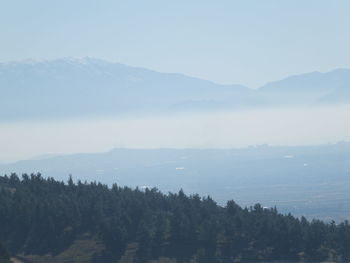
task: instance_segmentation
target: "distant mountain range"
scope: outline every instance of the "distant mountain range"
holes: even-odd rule
[[[204,111],[208,110],[254,108],[258,107],[303,106],[331,105],[340,103],[345,104],[350,102],[350,69],[339,69],[326,73],[315,72],[291,77],[278,81],[270,83],[256,90],[250,89],[241,85],[220,85],[212,82],[175,73],[162,73],[142,68],[132,67],[116,63],[112,63],[97,59],[85,58],[83,59],[62,59],[47,61],[29,61],[0,63],[0,101],[1,105],[0,120],[37,119],[83,116],[112,116],[133,113],[140,114],[161,113],[171,113],[185,111]]]

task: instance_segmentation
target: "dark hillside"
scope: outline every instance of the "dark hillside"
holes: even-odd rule
[[[298,261],[350,261],[350,227],[348,222],[337,224],[328,224],[315,220],[310,222],[303,218],[299,219],[292,216],[279,214],[276,209],[265,209],[258,204],[250,208],[241,208],[233,201],[228,201],[225,207],[218,206],[210,197],[201,198],[197,195],[187,196],[181,191],[175,194],[170,193],[166,195],[155,189],[138,190],[114,185],[110,188],[99,183],[73,183],[71,178],[67,184],[51,179],[45,179],[40,174],[24,175],[20,178],[16,174],[0,177],[0,238],[12,254],[27,262],[119,262],[167,262],[234,262],[287,260]]]
[[[0,243],[0,263],[10,263],[9,256],[7,249],[5,248],[3,244]]]

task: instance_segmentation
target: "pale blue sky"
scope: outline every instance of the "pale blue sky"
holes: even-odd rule
[[[94,57],[136,66],[140,66],[165,72],[179,72],[221,83],[240,83],[254,88],[269,81],[279,79],[289,75],[313,71],[326,71],[341,67],[350,68],[350,15],[350,1],[346,0],[168,0],[96,0],[92,1],[86,0],[0,0],[0,61],[31,59],[49,59],[65,57]]]

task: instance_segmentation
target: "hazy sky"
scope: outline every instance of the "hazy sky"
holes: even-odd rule
[[[326,71],[340,67],[350,67],[350,33],[350,1],[346,0],[211,0],[131,0],[124,1],[112,0],[61,0],[57,1],[39,0],[0,0],[0,61],[31,59],[47,59],[65,57],[80,57],[89,56],[136,66],[140,66],[160,71],[179,72],[207,79],[221,83],[241,83],[254,88],[269,81],[279,79],[288,75],[312,71]]]
[[[250,145],[268,144],[273,145],[308,145],[334,143],[340,141],[350,141],[350,123],[346,121],[350,113],[350,107],[344,107],[301,109],[260,110],[228,112],[213,112],[209,114],[191,114],[161,117],[156,117],[125,119],[107,119],[78,121],[32,122],[24,122],[12,124],[0,123],[0,161],[13,161],[50,153],[67,153],[107,151],[115,147],[130,148],[229,148],[246,147]]]

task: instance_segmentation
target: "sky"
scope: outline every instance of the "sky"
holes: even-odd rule
[[[346,0],[214,0],[131,0],[124,1],[114,0],[62,0],[58,1],[36,0],[0,0],[0,62],[29,59],[52,59],[66,57],[93,57],[135,66],[139,66],[163,72],[177,72],[221,83],[231,84],[236,83],[256,88],[270,81],[278,80],[290,75],[314,71],[328,71],[337,68],[350,68],[350,36],[349,32],[350,24],[350,1]]]

